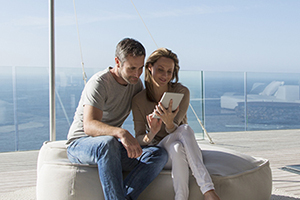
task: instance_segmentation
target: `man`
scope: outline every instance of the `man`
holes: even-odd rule
[[[143,71],[145,55],[145,50],[142,44],[133,39],[126,38],[119,42],[116,48],[115,59],[115,67],[110,67],[103,71],[95,74],[88,82],[84,89],[71,126],[68,135],[68,158],[72,163],[91,164],[97,164],[100,178],[102,184],[104,195],[106,200],[112,200],[137,199],[139,195],[151,182],[159,173],[167,162],[167,154],[164,149],[156,147],[141,147],[136,139],[126,130],[120,127],[130,113],[132,97],[143,89],[142,81],[139,78]],[[122,171],[131,171],[123,182]]]

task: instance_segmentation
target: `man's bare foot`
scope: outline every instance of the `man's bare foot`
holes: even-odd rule
[[[207,191],[204,195],[204,200],[220,200],[220,199],[216,193],[215,190],[211,190]]]

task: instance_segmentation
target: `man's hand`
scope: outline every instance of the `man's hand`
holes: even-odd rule
[[[142,155],[142,149],[139,143],[138,142],[127,130],[123,129],[121,130],[123,131],[120,138],[120,140],[121,142],[127,151],[128,157],[131,158],[136,158]]]
[[[84,129],[86,134],[94,137],[97,136],[106,135],[110,135],[120,139],[123,145],[127,151],[129,159],[130,158],[135,158],[139,157],[142,153],[142,150],[137,140],[126,130],[118,127],[114,127],[101,122],[103,114],[103,111],[95,107],[89,105],[85,105],[84,108],[84,114],[83,118],[84,124]]]

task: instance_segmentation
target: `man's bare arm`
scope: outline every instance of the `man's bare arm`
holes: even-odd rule
[[[87,135],[95,137],[96,136],[108,135],[111,136],[118,138],[122,143],[126,149],[128,154],[128,157],[132,158],[136,158],[140,156],[142,152],[142,150],[137,140],[125,129],[118,127],[111,126],[105,123],[101,122],[103,114],[103,111],[95,107],[89,105],[85,105],[84,107],[83,122],[84,130]]]

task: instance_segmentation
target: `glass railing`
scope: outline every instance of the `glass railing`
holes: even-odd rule
[[[300,74],[264,73],[225,72],[181,71],[179,80],[190,89],[190,107],[187,114],[189,123],[198,138],[203,139],[204,135],[199,120],[201,121],[207,132],[222,132],[256,130],[300,129],[300,103],[299,96]],[[49,87],[48,68],[44,67],[0,67],[1,72],[0,77],[0,152],[30,150],[35,150],[40,148],[43,142],[49,140]],[[56,140],[65,140],[84,85],[81,68],[56,68]],[[134,134],[132,118],[130,114],[123,126]],[[88,78],[100,69],[87,67],[86,72]]]
[[[205,91],[204,112],[204,116],[205,126],[208,132],[213,132],[259,130],[294,129],[300,128],[300,103],[299,96],[300,74],[268,73],[257,73],[251,72],[245,73],[233,72],[204,72],[204,82],[203,90]]]

